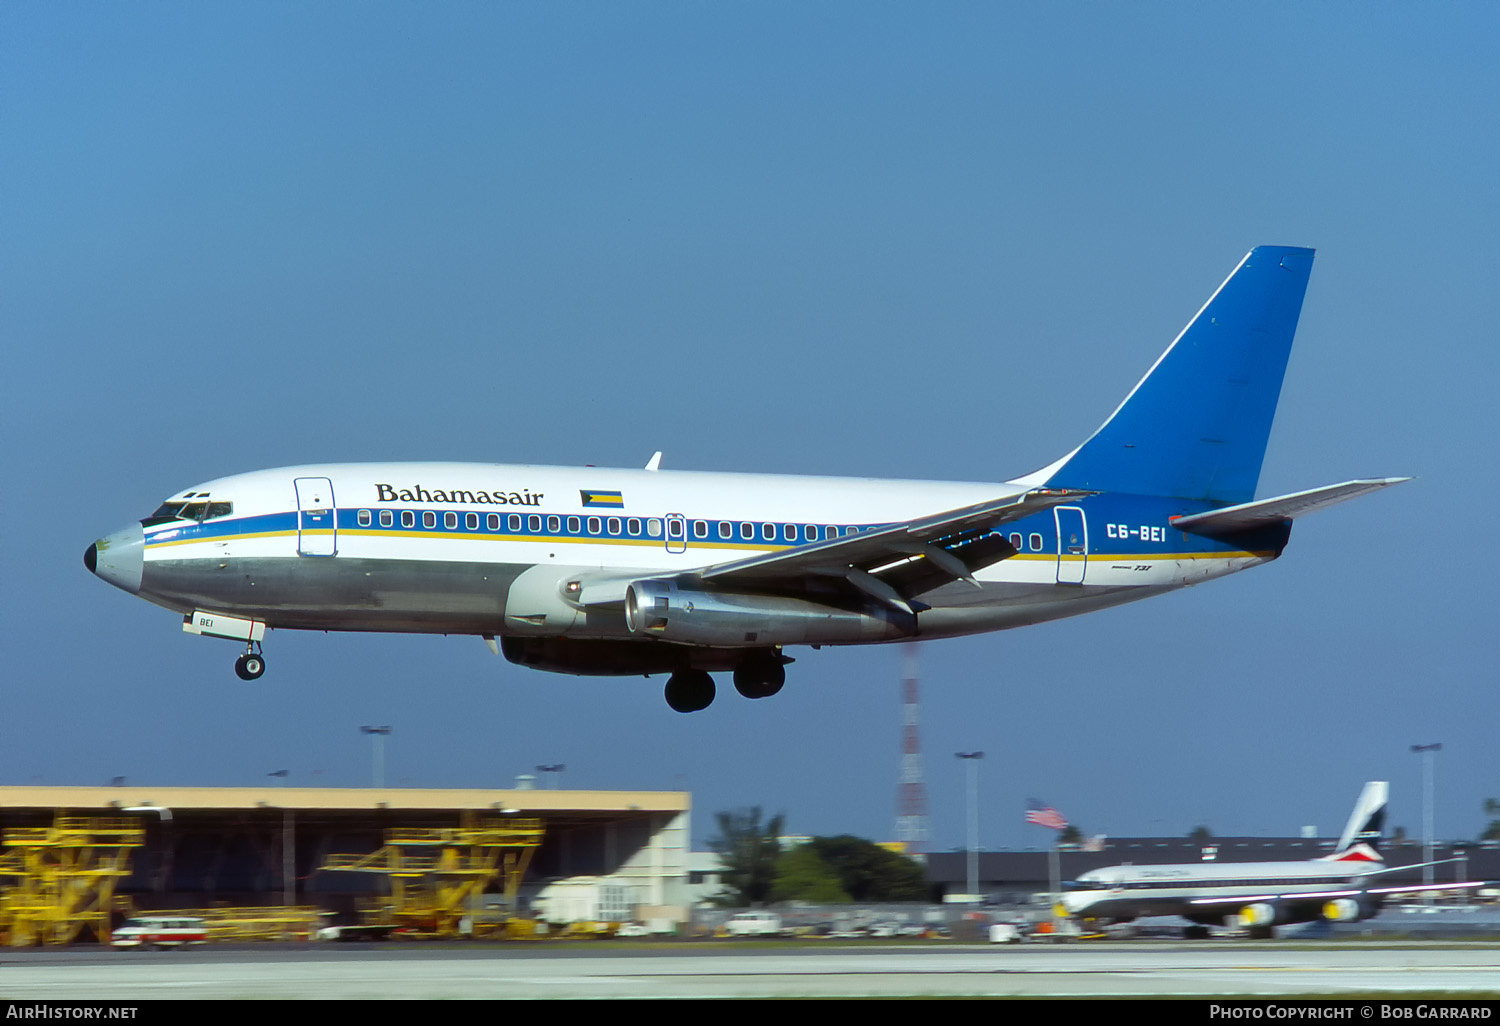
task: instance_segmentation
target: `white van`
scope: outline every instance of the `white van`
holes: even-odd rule
[[[731,916],[725,926],[726,932],[732,936],[771,936],[781,934],[783,929],[781,917],[774,912],[741,912]]]

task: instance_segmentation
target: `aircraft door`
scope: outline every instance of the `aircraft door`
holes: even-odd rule
[[[298,509],[298,554],[304,556],[332,556],[336,554],[336,508],[331,479],[318,477],[294,478]]]
[[[1084,511],[1078,507],[1061,506],[1053,508],[1057,533],[1058,557],[1056,579],[1058,584],[1083,584],[1086,575],[1088,548],[1086,521]]]
[[[665,518],[665,535],[667,551],[673,553],[682,553],[686,551],[687,535],[687,528],[684,516],[677,514],[668,514]]]

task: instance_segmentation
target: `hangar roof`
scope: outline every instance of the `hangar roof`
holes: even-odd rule
[[[513,811],[525,815],[574,814],[614,815],[647,812],[681,812],[690,809],[690,793],[677,792],[527,789],[307,788],[284,786],[233,787],[160,787],[125,785],[117,786],[0,786],[0,811],[33,811],[63,809],[80,812],[157,808],[186,811],[278,808],[335,811]]]

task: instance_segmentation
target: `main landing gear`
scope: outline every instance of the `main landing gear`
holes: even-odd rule
[[[734,670],[733,679],[736,690],[746,698],[755,699],[773,696],[781,690],[785,682],[785,667],[777,657],[768,655],[747,660]]]
[[[259,644],[252,642],[247,648],[246,652],[236,659],[235,672],[240,679],[247,681],[257,680],[265,672],[265,661],[259,650]]]
[[[792,661],[774,649],[747,655],[733,671],[733,680],[736,690],[746,698],[756,699],[769,697],[778,693],[786,682],[785,663]],[[666,701],[673,710],[684,713],[698,711],[709,706],[716,696],[716,684],[708,671],[696,669],[681,669],[672,674],[665,687]]]
[[[698,711],[705,708],[712,703],[716,693],[716,687],[712,677],[707,671],[687,669],[678,671],[672,674],[665,687],[665,695],[667,703],[673,710],[684,713]]]

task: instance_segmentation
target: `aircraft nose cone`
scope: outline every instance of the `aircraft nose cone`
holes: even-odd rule
[[[97,576],[122,589],[133,594],[141,589],[144,561],[144,531],[140,524],[136,523],[105,536],[89,546],[84,555],[85,566]]]

